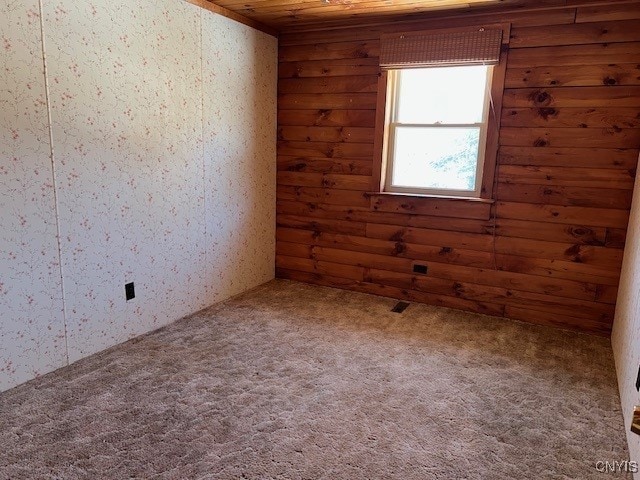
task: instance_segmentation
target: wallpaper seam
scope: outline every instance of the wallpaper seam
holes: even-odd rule
[[[62,308],[62,315],[64,330],[65,355],[66,365],[69,365],[69,355],[67,326],[66,299],[64,285],[64,278],[62,262],[62,255],[59,206],[57,182],[54,154],[54,149],[52,125],[52,117],[46,51],[45,44],[44,15],[43,0],[38,0],[40,19],[40,26],[43,68],[45,100],[46,104],[47,117],[49,137],[51,170],[53,187],[52,190],[54,205],[56,233],[56,241],[58,257],[58,263],[60,275],[60,289]]]
[[[204,97],[204,20],[203,16],[204,12],[201,8],[199,13],[200,31],[200,79],[201,121],[201,141],[202,163],[202,176],[203,180],[202,185],[203,213],[204,211],[203,228],[203,243],[204,256],[203,260],[205,265],[208,265],[208,236],[207,219],[208,217],[206,192],[207,192],[206,162],[205,145],[205,128]],[[205,282],[205,302],[208,303],[212,294],[209,280]]]

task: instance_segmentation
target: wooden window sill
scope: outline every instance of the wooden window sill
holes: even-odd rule
[[[394,213],[402,213],[415,215],[436,216],[442,217],[475,219],[485,221],[490,219],[493,200],[462,197],[447,197],[420,195],[390,192],[373,192],[368,194],[371,211]]]
[[[369,197],[382,196],[405,197],[409,199],[420,198],[438,200],[446,201],[450,200],[455,201],[465,201],[475,203],[482,203],[491,204],[495,203],[495,199],[489,199],[472,197],[458,196],[450,196],[434,195],[414,193],[394,192],[366,192]]]

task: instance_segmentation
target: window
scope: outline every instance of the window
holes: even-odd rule
[[[498,128],[505,72],[506,49],[501,51],[503,39],[509,39],[509,25],[487,27],[388,34],[381,38],[380,64],[383,72],[379,89],[376,157],[380,163],[380,191],[397,194],[486,199],[491,197],[498,143]]]
[[[436,195],[480,197],[487,131],[492,67],[484,65],[469,66],[398,69],[389,71],[386,109],[389,113],[386,141],[387,166],[385,191],[401,193],[420,193]]]

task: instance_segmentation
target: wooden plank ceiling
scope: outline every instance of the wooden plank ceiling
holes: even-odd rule
[[[347,25],[351,22],[362,23],[369,21],[404,20],[416,15],[432,14],[437,15],[456,13],[466,13],[484,11],[499,8],[525,8],[558,7],[566,6],[568,0],[217,0],[208,2],[228,10],[234,14],[243,16],[277,31],[287,31],[296,27],[318,25]]]

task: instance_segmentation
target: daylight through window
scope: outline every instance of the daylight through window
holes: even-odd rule
[[[385,143],[386,163],[385,190],[391,192],[451,196],[480,197],[490,102],[492,66],[484,65],[469,65],[388,70],[387,123]]]

